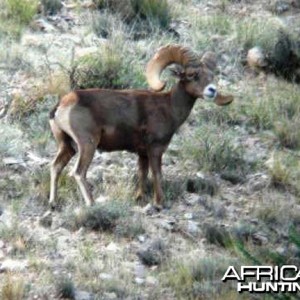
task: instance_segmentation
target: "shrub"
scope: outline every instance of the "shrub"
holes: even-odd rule
[[[101,53],[98,53],[81,57],[75,64],[74,71],[71,77],[71,84],[72,88],[83,88],[81,89],[98,87],[105,88],[125,88],[129,86],[129,81],[123,73],[124,71],[123,57],[121,56],[120,52],[115,49],[111,47],[105,47]]]
[[[38,4],[38,0],[26,0],[22,1],[16,0],[4,0],[0,5],[0,35],[6,35],[18,38],[20,37],[23,30],[24,26],[28,25],[33,18],[37,11]]]
[[[62,6],[61,0],[41,0],[42,8],[43,8],[43,12],[45,15],[48,14],[52,15],[57,13],[61,10]]]
[[[56,286],[56,294],[59,299],[75,299],[75,289],[73,281],[70,278],[64,277],[57,279],[55,284]]]
[[[20,24],[28,25],[37,11],[38,2],[35,0],[25,0],[21,1],[17,0],[6,0],[6,3],[7,17],[13,19]]]
[[[240,104],[239,111],[246,116],[248,125],[254,126],[258,129],[275,129],[275,134],[277,128],[278,138],[283,138],[280,131],[284,129],[283,125],[294,127],[299,122],[300,104],[298,100],[299,90],[299,86],[282,81],[269,78],[264,87],[259,93],[254,94],[257,89],[258,82],[254,82],[253,86],[250,86],[249,89],[246,89],[243,95],[243,102]],[[291,140],[296,141],[298,136],[294,135]],[[284,139],[282,139],[283,143]]]
[[[299,133],[300,120],[299,116],[295,116],[291,119],[283,119],[283,120],[279,122],[275,122],[274,127],[274,131],[281,145],[286,148],[295,149],[299,148],[300,144],[300,131]]]
[[[84,227],[90,230],[108,231],[113,232],[120,218],[123,217],[129,213],[125,205],[116,201],[107,203],[99,204],[82,210],[78,213],[74,215],[74,214],[69,215],[66,219],[66,226],[75,229],[82,227]]]
[[[246,50],[251,48],[255,46],[259,46],[266,51],[273,49],[276,44],[278,40],[278,30],[282,27],[278,21],[260,18],[259,19],[243,18],[242,17],[241,21],[235,22],[235,37],[237,44]]]
[[[9,274],[4,277],[4,283],[0,292],[1,299],[6,300],[20,300],[24,299],[25,293],[25,285],[23,281],[24,280],[14,278],[13,275]]]
[[[144,32],[142,31],[148,32],[152,30],[157,27],[161,29],[165,29],[168,28],[171,18],[169,7],[167,0],[125,0],[121,1],[115,0],[93,0],[99,9],[108,9],[114,13],[120,15],[121,17],[128,25],[133,26],[135,32]],[[141,35],[139,33],[134,35],[136,37]]]
[[[124,237],[130,239],[132,239],[136,237],[145,233],[145,230],[143,222],[141,218],[135,218],[129,217],[131,218],[124,218],[118,221],[115,230],[115,234],[119,237]]]
[[[221,285],[222,283],[220,279],[224,274],[228,266],[232,264],[232,262],[225,259],[215,258],[204,258],[187,262],[173,262],[171,267],[164,280],[166,285],[174,289],[175,293],[177,299],[206,299],[211,298],[215,299],[221,293]],[[226,292],[223,287],[222,293]]]
[[[235,171],[241,175],[243,175],[247,173],[251,167],[244,159],[245,149],[241,146],[236,144],[232,136],[228,133],[221,132],[215,125],[211,124],[199,126],[195,132],[193,138],[189,138],[184,144],[184,148],[182,152],[184,157],[188,159],[191,159],[197,163],[199,167],[205,171],[217,172],[228,171]]]

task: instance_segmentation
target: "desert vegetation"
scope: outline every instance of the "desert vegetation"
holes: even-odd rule
[[[299,265],[300,229],[300,170],[299,166],[300,126],[300,42],[299,1],[194,0],[138,1],[95,0],[91,1],[5,0],[0,2],[0,290],[0,298],[5,300],[36,299],[297,299],[298,295],[286,294],[238,294],[234,283],[220,281],[229,265]],[[159,47],[174,43],[189,47],[196,52],[214,51],[218,59],[215,81],[220,91],[234,95],[235,99],[231,106],[221,108],[205,100],[198,99],[190,116],[174,137],[163,159],[165,207],[160,213],[148,214],[146,203],[136,204],[135,200],[136,180],[136,156],[127,152],[96,153],[88,173],[96,203],[94,207],[86,208],[74,180],[67,175],[75,161],[61,176],[57,212],[48,212],[50,184],[49,164],[56,152],[56,146],[48,125],[49,113],[62,95],[75,88],[148,89],[144,67]],[[250,67],[247,62],[247,52],[257,46],[263,54],[263,62],[260,67]],[[168,80],[166,90],[175,82],[166,69],[162,77]],[[149,200],[153,197],[150,179],[147,186]]]

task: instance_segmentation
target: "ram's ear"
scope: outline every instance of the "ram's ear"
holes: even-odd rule
[[[216,54],[210,51],[206,52],[205,52],[201,59],[201,62],[208,68],[212,71],[215,71],[217,65],[217,61]]]
[[[185,73],[183,68],[181,67],[183,66],[177,65],[175,67],[174,65],[171,69],[170,67],[170,71],[171,75],[179,79],[184,79],[185,77]]]

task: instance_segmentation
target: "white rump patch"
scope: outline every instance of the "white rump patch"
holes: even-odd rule
[[[209,85],[205,87],[203,94],[204,98],[210,100],[214,100],[216,98],[217,94],[217,90],[215,85],[213,84],[209,84]]]

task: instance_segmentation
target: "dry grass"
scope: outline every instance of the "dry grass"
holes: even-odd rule
[[[6,300],[23,300],[25,295],[25,284],[23,279],[12,274],[7,274],[4,278],[3,284],[0,291],[1,299]]]

